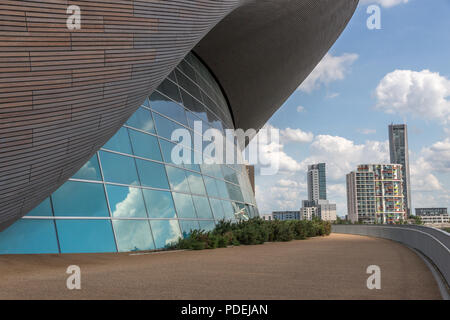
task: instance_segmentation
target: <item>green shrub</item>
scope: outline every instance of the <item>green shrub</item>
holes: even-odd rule
[[[292,220],[290,221],[280,221],[276,220],[270,221],[266,221],[259,218],[254,218],[247,221],[233,222],[223,220],[218,222],[214,230],[207,232],[203,230],[192,230],[190,234],[167,247],[170,249],[187,249],[198,250],[220,248],[230,246],[263,244],[265,242],[276,242],[306,239],[310,237],[329,235],[331,232],[331,223],[319,220],[307,221]]]

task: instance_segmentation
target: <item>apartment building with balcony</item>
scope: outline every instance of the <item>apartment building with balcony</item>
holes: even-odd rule
[[[365,164],[357,166],[357,170],[352,172],[347,175],[347,202],[349,219],[353,222],[370,223],[368,224],[380,223],[391,224],[406,220],[406,210],[403,186],[403,180],[402,165],[396,164]]]

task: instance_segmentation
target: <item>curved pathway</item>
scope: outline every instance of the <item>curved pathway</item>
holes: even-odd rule
[[[388,240],[353,235],[333,234],[331,236],[284,243],[268,243],[263,245],[234,247],[222,249],[197,251],[169,252],[133,255],[129,254],[93,254],[0,256],[0,299],[190,299],[400,299],[441,299],[437,285],[431,273],[421,258],[408,248],[398,243]],[[66,285],[66,267],[73,264],[81,266],[81,290],[67,290]],[[367,278],[366,269],[369,265],[378,265],[381,269],[381,290],[369,290],[366,285]]]

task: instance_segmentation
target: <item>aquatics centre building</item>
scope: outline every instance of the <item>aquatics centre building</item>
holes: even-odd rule
[[[187,129],[192,135],[201,137],[209,127],[224,133],[228,129],[260,129],[311,72],[343,31],[358,4],[358,0],[100,0],[78,1],[56,0],[0,1],[0,254],[39,253],[120,252],[160,249],[193,229],[210,229],[221,219],[234,219],[239,211],[250,217],[259,215],[247,172],[242,164],[215,164],[175,163],[170,156],[176,144],[171,135],[177,129]],[[71,5],[80,8],[80,28],[68,29]],[[200,150],[189,144],[183,147],[192,157]],[[202,130],[196,130],[195,122],[202,124]]]

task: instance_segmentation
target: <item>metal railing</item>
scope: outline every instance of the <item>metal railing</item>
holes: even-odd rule
[[[397,226],[373,225],[332,225],[332,233],[352,234],[384,238],[399,242],[419,251],[432,261],[438,269],[448,284],[450,285],[450,234],[444,231],[438,229],[422,226],[405,225]]]

